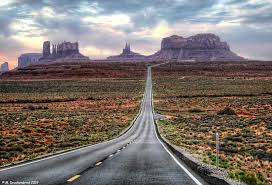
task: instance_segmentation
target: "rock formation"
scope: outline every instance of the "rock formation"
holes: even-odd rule
[[[28,66],[34,64],[38,63],[40,58],[44,55],[40,53],[24,53],[26,54],[22,54],[18,59],[18,68],[23,68]]]
[[[112,56],[111,56],[106,59],[110,60],[114,60],[124,61],[139,60],[147,58],[145,56],[138,53],[133,52],[130,48],[130,44],[126,43],[125,48],[124,48],[122,53],[120,55]]]
[[[6,63],[1,64],[1,68],[0,72],[2,73],[7,72],[9,71],[9,67],[8,62],[4,62]]]
[[[43,44],[43,56],[44,58],[49,57],[51,53],[49,52],[51,52],[50,49],[50,41],[45,41]]]
[[[72,61],[78,60],[83,61],[89,61],[89,58],[83,55],[79,52],[79,47],[78,42],[73,43],[69,42],[65,42],[58,44],[53,44],[52,47],[52,54],[51,52],[51,48],[50,41],[45,41],[43,45],[43,54],[42,58],[40,58],[39,63],[56,62],[66,62],[71,60]]]
[[[79,54],[78,44],[77,42],[73,43],[68,42],[64,42],[62,43],[57,45],[57,47],[55,44],[56,56],[59,57],[63,57],[74,54]]]
[[[186,38],[177,35],[173,35],[169,37],[163,39],[161,45],[161,50],[153,55],[149,56],[149,58],[154,59],[164,59],[162,60],[176,59],[181,61],[186,60],[206,61],[217,60],[243,60],[243,58],[237,55],[231,51],[229,45],[225,42],[220,41],[219,37],[213,34],[207,33],[209,34],[199,34]]]
[[[52,46],[53,47],[52,50],[52,55],[53,57],[57,57],[57,47],[54,43]]]

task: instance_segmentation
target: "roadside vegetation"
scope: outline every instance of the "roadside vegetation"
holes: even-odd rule
[[[230,177],[240,180],[250,185],[255,185],[272,184],[272,115],[272,78],[268,76],[260,77],[261,71],[254,71],[247,76],[240,76],[238,72],[229,76],[225,76],[223,72],[217,76],[201,75],[197,72],[186,75],[178,71],[172,73],[164,66],[160,68],[157,68],[153,77],[154,85],[154,90],[155,110],[159,113],[165,115],[167,119],[159,121],[159,128],[162,135],[174,144],[183,148],[200,160],[210,165],[216,165],[215,136],[216,131],[220,134],[220,168],[225,169]],[[255,72],[257,77],[253,77]]]
[[[0,81],[0,164],[4,165],[24,160],[32,159],[44,155],[88,144],[92,144],[115,138],[128,127],[139,110],[140,103],[144,89],[145,75],[140,78],[102,78],[75,80],[51,80],[29,81]]]

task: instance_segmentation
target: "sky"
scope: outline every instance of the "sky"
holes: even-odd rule
[[[233,52],[250,59],[272,60],[272,0],[154,0],[45,0],[0,0],[0,62],[9,61],[11,68],[17,67],[17,59],[22,53],[35,52],[41,52],[43,41],[48,40],[54,43],[58,43],[64,41],[79,42],[80,49],[81,53],[93,59],[101,59],[111,55],[119,54],[124,46],[126,42],[130,42],[132,50],[147,55],[152,54],[160,49],[160,43],[162,38],[175,34],[186,37],[199,33],[213,33],[220,36],[221,40],[228,42]]]

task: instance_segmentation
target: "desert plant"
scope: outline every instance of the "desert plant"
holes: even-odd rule
[[[235,111],[229,107],[225,107],[224,109],[218,111],[217,114],[220,115],[236,115]]]
[[[195,108],[196,109],[192,109],[188,110],[188,112],[193,113],[198,113],[203,112],[203,110]]]

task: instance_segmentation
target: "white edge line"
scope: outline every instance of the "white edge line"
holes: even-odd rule
[[[99,144],[100,144],[102,143],[98,143],[96,144],[84,147],[70,151],[59,154],[54,155],[54,154],[51,156],[40,159],[37,160],[33,159],[34,161],[27,162],[22,164],[20,164],[13,166],[1,169],[0,170],[1,171],[3,171],[19,167],[35,163],[46,160],[50,159],[64,155],[75,152],[85,149],[90,148],[88,147],[93,147]],[[106,143],[109,141],[104,142]]]
[[[156,137],[163,147],[167,152],[173,159],[186,173],[197,185],[202,185],[201,181],[200,183],[199,180],[197,178],[192,175],[193,174],[189,172],[173,155],[166,147],[161,141],[158,137],[155,127],[154,125],[155,134],[156,132]]]
[[[142,112],[143,107],[143,103],[146,95],[145,90],[143,96],[143,97],[141,101],[140,107],[138,113],[132,121],[132,124],[131,124],[129,129],[128,129],[122,134],[116,138],[115,138],[111,140],[105,141],[101,143],[97,143],[92,145],[92,144],[84,146],[83,146],[80,148],[69,151],[59,154],[52,154],[52,156],[44,157],[45,158],[35,160],[35,158],[34,157],[33,161],[22,163],[24,164],[16,164],[13,166],[7,167],[3,167],[3,169],[0,169],[0,173],[2,171],[10,170],[11,169],[20,167],[28,165],[39,162],[50,159],[55,158],[60,156],[69,154],[75,152],[76,152],[89,148],[93,147],[100,144],[106,144],[106,143],[114,141],[118,139],[122,136],[124,135],[136,125],[135,123]],[[146,84],[145,86],[144,90],[146,88]]]
[[[39,162],[50,159],[55,158],[60,156],[69,154],[75,152],[80,151],[84,149],[86,149],[90,147],[94,147],[95,146],[103,143],[105,144],[109,142],[111,142],[117,139],[122,136],[120,136],[111,140],[100,143],[94,144],[95,145],[84,146],[81,148],[73,150],[59,154],[54,154],[51,156],[46,157],[46,155],[44,158],[35,160],[34,158],[33,161],[28,162],[21,164],[16,165],[16,163],[14,166],[8,167],[1,169],[0,168],[0,172],[3,171],[9,170],[11,169],[20,167],[28,165]],[[144,91],[143,97],[141,101],[140,110],[139,108],[138,114],[137,114],[132,122],[133,122],[133,125],[125,132],[127,132],[135,125],[134,122],[135,122],[142,111],[143,106],[143,102],[145,98],[145,93]],[[145,87],[146,89],[146,84]],[[152,98],[153,100],[153,97]]]
[[[153,115],[154,111],[153,100],[153,93],[151,93],[152,102],[152,106],[153,110],[152,113],[152,120],[155,133],[157,139],[163,147],[172,158],[179,166],[179,167],[183,169],[186,174],[198,185],[204,185],[195,177],[194,177],[192,173],[188,171],[188,169],[181,164],[176,158],[168,149],[162,142],[159,138],[158,135],[157,130],[156,132],[156,127]],[[152,80],[151,82],[151,89],[152,87]],[[153,67],[152,65],[151,69]]]

